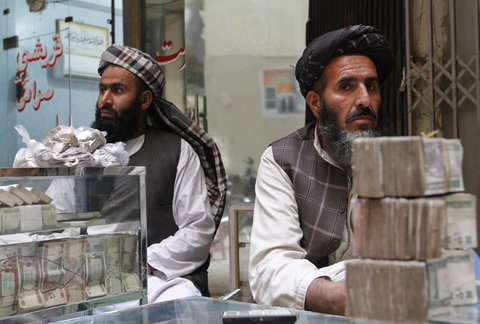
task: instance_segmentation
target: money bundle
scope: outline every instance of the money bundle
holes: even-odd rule
[[[122,281],[125,292],[130,292],[140,290],[142,286],[138,275],[135,270],[138,269],[138,264],[137,249],[138,239],[136,235],[124,235],[121,237],[122,245]]]
[[[446,249],[477,248],[477,236],[476,207],[477,205],[476,196],[466,193],[458,193],[441,197],[446,201],[447,224]]]
[[[85,287],[85,238],[76,238],[74,239],[70,239],[65,242],[65,246],[63,260],[65,274],[63,280],[67,303],[74,303],[86,300]]]
[[[354,190],[362,197],[379,198],[388,196],[393,197],[413,197],[445,194],[449,192],[460,192],[464,190],[462,171],[463,150],[459,139],[425,138],[417,136],[407,136],[405,137],[394,137],[360,138],[355,140],[352,147],[352,170]]]
[[[42,280],[41,289],[45,302],[45,307],[51,307],[61,305],[66,303],[66,294],[64,288],[64,276],[65,274],[63,262],[63,253],[66,243],[63,241],[49,241],[41,243],[40,248],[41,257],[40,261],[42,272]]]
[[[1,276],[0,285],[0,316],[5,316],[15,314],[17,306],[17,292],[19,288],[19,277],[17,269],[17,248],[14,246],[0,246],[0,272]]]
[[[446,235],[446,205],[443,199],[424,199],[385,198],[383,199],[358,199],[352,202],[352,219],[355,232],[354,241],[354,255],[364,258],[408,260],[425,260],[441,257]]]
[[[390,138],[363,138],[354,141],[352,163],[353,187],[360,197],[352,202],[352,219],[354,234],[354,254],[362,259],[348,263],[346,273],[347,296],[346,301],[346,312],[348,316],[397,322],[422,323],[441,315],[449,314],[452,306],[470,304],[477,301],[472,252],[464,249],[477,247],[476,228],[476,196],[461,192],[464,188],[461,167],[463,150],[459,140],[448,140],[439,138],[427,139],[419,137],[394,137]]]
[[[44,296],[41,291],[42,272],[38,256],[38,245],[35,243],[26,243],[18,245],[17,254],[17,265],[19,281],[18,310],[24,312],[31,311],[44,308],[45,304]]]
[[[55,205],[51,204],[52,199],[38,189],[32,189],[26,188],[19,184],[0,187],[0,234],[12,234],[22,232],[27,232],[39,230],[57,228],[56,211]]]
[[[105,241],[103,236],[87,237],[85,262],[86,276],[86,282],[85,291],[87,298],[94,298],[107,295],[107,291],[104,283],[105,281],[105,271],[106,267],[105,260]]]
[[[105,238],[106,249],[105,258],[106,264],[106,268],[105,281],[108,295],[116,295],[121,293],[124,291],[122,282],[121,261],[122,254],[121,235],[110,235]]]

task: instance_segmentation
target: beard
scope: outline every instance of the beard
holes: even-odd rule
[[[377,125],[376,129],[369,129],[364,125],[361,126],[359,130],[353,132],[340,128],[335,107],[329,106],[322,100],[322,107],[325,108],[320,110],[320,117],[321,125],[319,122],[317,128],[319,137],[322,138],[331,157],[345,170],[349,171],[351,167],[352,149],[351,151],[353,139],[365,137],[377,137],[385,135],[386,129],[383,116],[380,109],[379,116],[378,116],[368,107],[361,108],[348,115],[346,119],[347,122],[353,118],[365,115],[374,117],[377,121]]]
[[[95,120],[90,127],[107,132],[106,139],[108,143],[114,143],[120,141],[125,141],[131,139],[138,126],[139,114],[141,103],[139,99],[136,97],[128,109],[124,109],[120,114],[117,110],[110,106],[99,107],[97,103],[96,107]],[[111,112],[114,116],[114,118],[107,118],[101,117],[101,110]]]

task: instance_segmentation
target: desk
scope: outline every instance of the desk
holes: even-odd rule
[[[73,319],[57,322],[64,324],[84,324],[88,323],[101,324],[127,324],[146,323],[191,324],[211,324],[222,323],[220,318],[224,311],[231,310],[266,309],[274,307],[261,306],[254,304],[221,300],[203,297],[191,297],[159,303],[141,306],[125,310],[102,314],[85,316]],[[374,323],[378,324],[382,322],[363,319],[353,319],[339,316],[322,314],[304,311],[298,311],[299,316],[296,324],[317,323],[339,324],[346,323],[363,323],[361,324]],[[436,319],[433,323],[463,323],[467,324],[480,323],[480,301],[475,305],[456,307],[450,316]],[[480,286],[477,284],[477,292]]]
[[[131,309],[90,316],[86,316],[69,320],[62,321],[56,323],[69,324],[80,324],[93,323],[98,324],[102,323],[109,324],[166,323],[171,324],[211,324],[222,323],[220,316],[226,311],[231,310],[266,309],[274,307],[261,306],[254,304],[221,300],[203,297],[189,297],[181,299],[136,307]],[[332,323],[330,324],[353,323],[350,319],[338,316],[299,311],[299,317],[296,324],[317,323]]]

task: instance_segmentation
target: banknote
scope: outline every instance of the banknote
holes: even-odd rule
[[[122,286],[121,273],[121,255],[122,257],[121,248],[122,250],[121,241],[122,236],[113,234],[105,237],[106,251],[105,255],[106,265],[106,277],[105,282],[108,294],[113,295],[121,293],[123,290]]]
[[[34,290],[25,292],[19,294],[18,297],[18,307],[19,311],[26,312],[44,308],[45,306],[45,301],[43,295],[38,288]]]
[[[475,281],[474,257],[472,251],[466,250],[446,250],[445,252],[451,299],[451,305],[461,305],[476,304],[477,300],[477,293]]]
[[[64,276],[65,274],[63,260],[65,241],[47,241],[40,244],[41,261],[42,277],[42,292],[50,292],[55,290],[64,286]]]
[[[451,301],[449,279],[449,274],[447,266],[447,262],[445,258],[436,259],[427,261],[428,298],[428,315],[430,319],[440,315],[446,315],[450,313],[451,307]]]
[[[86,297],[90,299],[93,298],[101,297],[107,295],[107,292],[105,287],[103,283],[99,284],[92,284],[85,287],[85,289]]]
[[[460,192],[465,190],[464,186],[462,166],[463,158],[463,148],[461,143],[459,139],[444,139],[444,146],[448,153],[449,177],[449,192]]]
[[[423,323],[427,321],[427,305],[428,299],[425,263],[416,261],[376,260],[361,259],[346,263],[346,316],[375,320],[408,323]]]
[[[20,212],[19,207],[6,207],[0,208],[0,217],[2,234],[8,234],[19,233],[21,230],[21,223]]]
[[[0,246],[0,316],[7,316],[16,313],[17,292],[19,289],[19,278],[17,264],[17,247],[10,245],[8,246]]]
[[[442,138],[422,138],[423,157],[424,165],[425,187],[424,194],[425,195],[445,194],[449,189],[449,179],[447,167],[449,166],[448,161],[448,155],[445,159],[444,150],[444,143]]]
[[[139,290],[142,286],[139,278],[137,274],[135,273],[124,273],[123,275],[122,273],[122,278],[125,291],[130,292]]]
[[[446,248],[452,249],[463,248],[477,248],[477,232],[476,209],[477,202],[476,201],[476,196],[465,193],[457,193],[442,197],[446,201],[447,211],[447,223]]]
[[[56,289],[51,290],[44,292],[43,292],[45,304],[45,307],[52,307],[62,305],[66,303],[67,302],[66,293],[64,289],[65,288],[58,288]]]
[[[17,262],[19,277],[20,288],[20,292],[25,292],[30,291],[39,290],[41,285],[42,273],[40,264],[38,256],[38,247],[37,243],[28,243],[24,244],[19,244],[17,252]]]
[[[42,204],[44,205],[39,205],[41,208],[42,229],[52,229],[57,227],[57,220],[56,216],[57,216],[56,210],[56,206],[52,204]]]

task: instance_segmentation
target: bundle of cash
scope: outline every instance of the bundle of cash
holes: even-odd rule
[[[142,286],[138,274],[135,272],[139,269],[138,262],[138,255],[137,250],[138,239],[136,235],[122,235],[121,239],[122,243],[122,280],[123,286],[125,291],[129,292],[139,290]]]
[[[105,240],[104,236],[87,237],[87,243],[85,260],[86,272],[86,283],[85,290],[87,298],[94,298],[104,296],[108,293],[104,284],[105,278]]]
[[[366,199],[361,198],[352,202],[352,220],[355,233],[354,238],[354,254],[361,257],[378,259],[417,260],[426,260],[440,257],[442,249],[445,245],[446,229],[446,209],[444,200],[429,198],[410,199],[400,198]]]
[[[475,279],[474,251],[464,250],[445,250],[445,256],[447,267],[449,282],[449,287],[452,305],[468,305],[477,303],[477,295]]]
[[[19,207],[5,207],[0,209],[0,228],[2,234],[8,234],[19,233],[21,230],[21,222],[20,211]]]
[[[121,261],[122,254],[121,235],[106,235],[105,239],[106,249],[105,258],[106,264],[106,268],[105,281],[108,295],[115,295],[119,294],[123,292],[122,277],[120,265],[122,264]]]
[[[24,312],[44,308],[45,304],[44,297],[40,290],[41,286],[42,274],[41,268],[38,256],[38,247],[37,243],[26,243],[24,244],[19,244],[17,251],[17,264],[19,281],[18,310]]]
[[[63,259],[64,269],[65,273],[63,282],[66,295],[67,303],[74,303],[86,300],[85,287],[86,282],[85,271],[85,238],[68,239],[65,244]]]
[[[66,295],[63,287],[64,285],[64,277],[65,273],[63,263],[63,253],[66,243],[63,241],[48,241],[46,242],[42,242],[40,246],[41,260],[40,260],[42,272],[42,281],[41,290],[44,296],[45,303],[45,307],[49,307],[61,305],[66,303]]]
[[[17,250],[16,246],[0,246],[0,312],[0,316],[7,316],[16,313],[17,303],[17,292],[19,288],[19,279],[17,267]]]
[[[476,197],[473,195],[465,193],[458,193],[449,195],[443,197],[446,203],[447,213],[447,229],[446,248],[450,249],[475,248],[477,247],[477,233],[476,210]]]
[[[463,156],[463,151],[460,141],[456,139],[424,138],[417,136],[397,137],[361,138],[354,140],[352,150],[352,169],[354,190],[362,197],[380,198],[385,196],[400,197],[409,197],[445,194],[449,192],[458,192],[464,190],[461,164]]]
[[[447,278],[446,264],[445,260],[428,262],[408,261],[366,260],[356,260],[346,264],[347,271],[346,282],[347,295],[346,302],[346,315],[353,317],[357,317],[375,320],[380,320],[403,323],[425,323],[429,317],[449,312],[450,299],[449,290],[444,288],[444,282]]]

